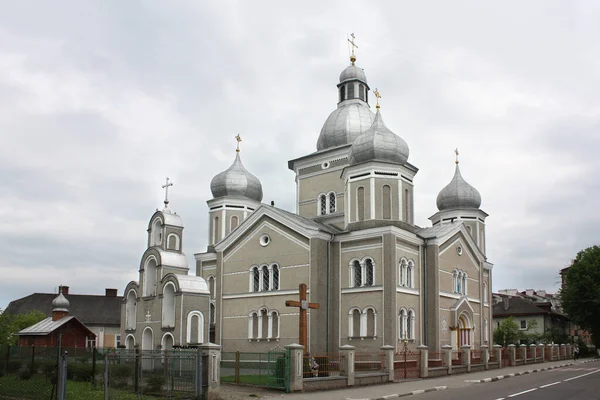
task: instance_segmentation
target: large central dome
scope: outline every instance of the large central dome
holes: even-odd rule
[[[340,146],[352,143],[357,137],[368,129],[372,124],[374,120],[374,114],[370,109],[368,103],[368,94],[369,88],[364,70],[358,67],[353,64],[344,69],[340,75],[338,87],[338,107],[329,116],[322,127],[317,144],[317,150],[323,150]]]

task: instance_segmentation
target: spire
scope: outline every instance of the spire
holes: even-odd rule
[[[350,44],[351,51],[350,60],[352,65],[355,65],[356,57],[354,51],[355,48],[359,48],[358,47],[355,43],[355,37],[354,33],[351,33],[350,35],[352,39],[351,41],[350,38],[347,38],[347,40]]]

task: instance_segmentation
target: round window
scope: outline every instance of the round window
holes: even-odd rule
[[[460,246],[457,247],[457,252],[459,256],[462,255],[463,251],[462,247]]]
[[[267,234],[265,234],[261,236],[259,241],[262,247],[267,246],[270,242],[271,239],[270,238]]]
[[[328,162],[323,162],[321,166],[322,166],[322,169],[326,169],[330,167],[330,163]]]

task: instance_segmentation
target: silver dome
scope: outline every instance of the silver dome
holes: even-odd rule
[[[347,100],[340,104],[340,106],[329,115],[322,128],[317,143],[317,149],[322,150],[352,143],[357,137],[368,129],[373,123],[375,116],[366,103],[358,99]]]
[[[481,204],[481,197],[479,192],[472,186],[467,183],[463,178],[460,172],[458,164],[456,164],[456,168],[454,176],[450,183],[440,191],[437,197],[437,206],[440,211],[448,209],[460,209],[471,208],[478,209]]]
[[[373,125],[365,132],[355,139],[350,149],[348,160],[350,165],[355,165],[361,163],[372,161],[379,161],[403,165],[407,162],[409,155],[409,149],[407,143],[401,138],[389,130],[385,125],[382,119],[380,112],[378,108]]]
[[[349,65],[340,75],[340,83],[350,80],[356,79],[361,81],[365,83],[367,83],[367,81],[365,73],[363,69],[359,68],[354,65]]]
[[[259,202],[262,201],[263,195],[261,181],[246,170],[242,164],[239,153],[236,153],[236,157],[234,163],[226,170],[216,175],[211,182],[211,191],[214,198],[226,196],[243,196]]]
[[[70,304],[66,297],[62,294],[62,290],[59,295],[52,301],[53,310],[56,311],[68,311]]]

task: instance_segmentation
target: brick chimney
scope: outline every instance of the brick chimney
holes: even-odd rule
[[[117,289],[106,288],[105,291],[105,296],[108,297],[117,297]]]
[[[69,295],[69,286],[60,285],[59,288],[59,293],[61,293],[66,296]]]

